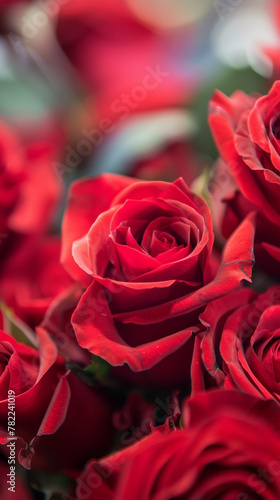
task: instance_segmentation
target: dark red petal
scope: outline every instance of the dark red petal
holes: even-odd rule
[[[152,367],[167,356],[178,350],[192,335],[192,329],[186,329],[158,340],[135,347],[131,347],[122,339],[117,330],[102,287],[95,280],[82,297],[77,308],[72,317],[72,321],[79,344],[92,352],[92,353],[105,359],[114,366],[120,366],[127,363],[133,371],[139,371],[146,370]],[[93,310],[97,295],[102,302],[102,311]]]
[[[198,309],[211,301],[227,294],[235,289],[239,285],[241,280],[251,281],[250,277],[254,263],[253,246],[255,230],[255,215],[250,213],[235,231],[229,239],[224,250],[222,262],[221,266],[214,280],[207,285],[186,296],[166,303],[162,305],[131,312],[117,314],[113,315],[115,319],[124,323],[146,324],[150,324],[165,320],[172,317],[176,317]]]
[[[75,262],[72,256],[72,248],[73,242],[83,237],[87,233],[99,214],[105,211],[109,208],[114,197],[125,188],[129,185],[138,182],[137,180],[119,175],[109,174],[104,174],[95,179],[85,179],[76,181],[71,185],[68,196],[68,201],[62,224],[62,245],[61,262],[73,278],[79,281],[87,278],[84,273]]]

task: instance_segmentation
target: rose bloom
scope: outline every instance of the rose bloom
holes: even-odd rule
[[[213,177],[208,187],[209,199],[213,209],[214,226],[223,237],[227,238],[249,212],[253,210],[257,212],[256,237],[255,251],[256,255],[256,265],[264,268],[271,273],[280,273],[280,203],[280,121],[279,117],[280,105],[280,81],[276,81],[266,96],[249,96],[240,91],[236,91],[231,97],[227,97],[219,91],[215,92],[210,103],[209,114],[209,123],[220,154],[224,162],[219,161],[214,171]]]
[[[111,422],[112,405],[100,389],[90,387],[77,378],[73,373],[65,370],[63,357],[58,356],[56,347],[43,329],[37,328],[37,337],[39,352],[32,347],[16,341],[12,336],[0,330],[0,441],[3,454],[8,452],[7,444],[12,436],[8,433],[7,414],[8,404],[14,404],[16,417],[15,423],[16,447],[19,462],[26,468],[31,468],[56,471],[62,468],[79,468],[93,455],[100,456],[106,452],[111,444],[113,429]],[[13,431],[13,418],[11,413],[10,426]],[[8,397],[12,398],[9,403]]]
[[[219,270],[214,277],[211,260],[213,241],[211,214],[205,200],[190,191],[181,178],[173,183],[136,181],[130,178],[108,174],[95,179],[86,179],[75,182],[70,190],[68,204],[62,226],[62,261],[73,278],[81,282],[86,289],[72,317],[73,326],[80,345],[115,366],[120,366],[126,363],[130,368],[117,369],[117,374],[124,377],[132,383],[150,384],[171,387],[177,384],[187,385],[194,336],[202,327],[197,318],[208,302],[224,295],[237,287],[242,279],[249,280],[253,259],[252,248],[254,231],[253,216],[248,216],[227,243]],[[146,372],[134,378],[131,371],[136,372]]]
[[[1,242],[5,235],[12,231],[17,233],[26,234],[38,232],[42,233],[49,222],[54,208],[61,196],[62,186],[51,166],[53,155],[52,145],[39,140],[24,144],[18,134],[1,121],[0,126],[0,195],[0,222]]]
[[[160,417],[154,415],[155,411],[155,403],[146,400],[142,393],[136,390],[128,391],[125,397],[123,391],[116,399],[114,381],[111,379],[103,379],[101,374],[102,380],[98,379],[99,382],[107,384],[108,397],[115,401],[116,407],[111,410],[111,420],[114,428],[118,433],[118,437],[120,440],[119,446],[130,444],[144,435],[150,433],[152,424],[159,418],[161,423],[169,414],[169,396],[159,409]],[[91,364],[92,357],[88,350],[83,348],[78,344],[71,321],[71,317],[83,292],[81,288],[78,284],[70,287],[59,295],[56,298],[51,304],[40,326],[51,338],[57,347],[60,354],[69,362],[74,363],[73,368],[78,370],[82,367],[84,368]],[[117,439],[115,446],[119,443]],[[99,373],[97,368],[97,378]]]
[[[265,399],[274,399],[280,404],[280,361],[279,356],[280,334],[280,286],[273,286],[266,293],[260,294],[248,289],[233,293],[208,305],[205,311],[200,318],[207,328],[207,332],[199,335],[196,341],[192,371],[193,391],[197,392],[216,384],[227,389],[237,389]]]
[[[168,31],[153,29],[139,19],[126,0],[119,0],[117,4],[112,0],[100,0],[93,2],[89,0],[69,0],[60,4],[56,28],[57,39],[84,84],[92,99],[90,106],[92,116],[99,127],[101,123],[122,121],[130,114],[178,105],[190,100],[195,94],[198,77],[186,69],[185,78],[181,66],[183,61],[178,62],[178,45],[182,44],[182,30],[171,37]],[[184,50],[187,58],[192,32],[184,28]],[[110,124],[103,127],[110,130]],[[172,68],[169,67],[172,60]]]
[[[6,305],[13,310],[15,314],[32,328],[40,324],[48,308],[52,302],[58,295],[69,287],[73,282],[60,263],[60,251],[61,243],[59,237],[43,237],[39,238],[37,236],[21,239],[19,247],[17,247],[6,256],[5,265],[0,277],[0,294],[1,298]]]
[[[279,448],[280,444],[279,407],[273,402],[263,401],[243,393],[227,391],[210,391],[195,396],[183,404],[182,429],[170,430],[168,434],[156,429],[152,434],[129,447],[99,461],[91,460],[77,481],[76,500],[124,500],[128,498],[132,500],[167,500],[178,498],[182,500],[215,500],[219,498],[237,500],[278,500],[280,493],[280,469]]]
[[[279,50],[280,42],[280,7],[279,3],[275,1],[271,1],[268,5],[268,11],[270,15],[272,23],[275,25],[272,27],[277,29],[278,35],[278,39],[272,44],[271,42],[270,44],[266,43],[262,48],[262,51],[267,58],[268,56],[273,67],[273,71],[272,78],[277,79],[279,78],[280,72]]]
[[[2,11],[9,10],[12,6],[12,9],[15,5],[20,4],[25,4],[30,3],[30,0],[0,0],[0,11]]]
[[[182,177],[189,186],[200,173],[202,168],[201,161],[194,152],[191,145],[178,140],[164,145],[162,148],[152,153],[144,155],[137,160],[132,165],[132,169],[129,173],[130,176],[145,180],[162,180],[171,182],[176,180],[178,177]]]

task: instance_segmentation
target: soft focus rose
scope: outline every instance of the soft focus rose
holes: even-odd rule
[[[225,163],[218,162],[212,179],[208,187],[209,197],[214,213],[214,226],[226,239],[248,213],[254,210],[258,213],[256,236],[256,264],[273,273],[280,272],[280,216],[279,207],[280,185],[280,121],[279,117],[280,107],[280,82],[276,81],[267,96],[249,96],[238,90],[229,98],[216,90],[210,103],[209,122],[219,151]]]
[[[280,404],[280,360],[279,356],[280,338],[280,287],[276,285],[263,294],[258,294],[250,290],[243,290],[229,295],[222,300],[215,301],[209,305],[201,316],[201,320],[207,328],[207,333],[196,339],[196,343],[192,377],[194,391],[205,390],[211,382],[227,389],[237,389],[265,399],[274,398]],[[202,357],[200,361],[200,352]]]
[[[22,4],[30,2],[30,0],[0,0],[0,11],[8,9],[17,4]]]
[[[185,402],[183,409],[182,429],[164,434],[159,430],[130,447],[98,461],[91,461],[77,481],[77,500],[109,499],[122,500],[129,498],[133,500],[146,500],[179,498],[183,500],[216,499],[250,500],[260,498],[267,500],[278,500],[280,492],[280,471],[279,448],[280,443],[279,408],[274,402],[266,402],[242,393],[228,391],[213,391],[198,395]]]
[[[21,239],[20,245],[8,254],[5,261],[5,265],[1,273],[0,282],[0,295],[5,304],[14,310],[15,314],[32,328],[38,325],[42,320],[47,309],[55,297],[71,285],[73,282],[60,263],[60,249],[61,245],[59,237],[46,237],[38,239],[37,237]]]
[[[76,378],[74,374],[65,370],[63,358],[58,356],[56,347],[43,330],[38,328],[37,335],[39,346],[39,352],[33,348],[17,342],[9,335],[2,331],[0,339],[0,375],[1,379],[0,390],[0,441],[3,453],[7,452],[7,443],[10,438],[7,428],[7,415],[8,395],[14,395],[15,400],[17,448],[20,463],[29,469],[30,466],[44,470],[57,470],[63,467],[81,467],[92,455],[101,456],[111,443],[112,433],[111,414],[111,405],[99,389],[91,388]],[[81,415],[83,424],[81,427]]]
[[[0,160],[1,177],[0,190],[1,196],[0,229],[3,236],[11,227],[14,214],[17,209],[21,191],[26,182],[26,177],[25,166],[20,147],[12,133],[3,123],[0,123]]]
[[[42,232],[46,227],[49,222],[53,210],[61,195],[62,186],[51,166],[52,154],[52,146],[41,141],[28,144],[22,145],[19,138],[2,121],[0,124],[0,170],[1,174],[0,191],[0,228],[1,234],[13,231],[21,233]]]
[[[74,0],[69,0],[60,6],[57,25],[57,36],[60,44],[92,98],[91,117],[99,127],[104,122],[104,129],[111,129],[112,123],[122,121],[131,113],[173,106],[191,99],[194,93],[197,77],[186,66],[186,73],[182,72],[182,61],[178,56],[178,45],[182,44],[182,35],[184,39],[185,57],[188,57],[189,42],[192,35],[190,30],[168,33],[163,30],[151,29],[132,12],[127,1],[121,0],[117,4],[112,0],[100,1],[82,0],[78,3]]]
[[[160,150],[148,155],[144,155],[144,157],[135,162],[132,166],[132,171],[128,174],[134,177],[145,180],[162,180],[171,182],[176,180],[178,177],[182,177],[189,186],[198,175],[202,168],[198,159],[193,150],[192,146],[179,141],[167,144]]]
[[[275,80],[275,79],[279,79],[280,71],[279,51],[280,43],[280,7],[279,2],[273,0],[269,3],[268,7],[272,20],[278,33],[278,41],[275,39],[274,43],[266,44],[262,47],[262,51],[265,57],[269,59],[272,65],[271,78]]]
[[[154,368],[152,372],[142,374],[141,383],[149,384],[151,380],[156,384],[171,386],[180,383],[187,384],[194,334],[199,328],[198,315],[209,301],[224,295],[237,287],[242,279],[249,280],[253,258],[252,249],[254,229],[251,217],[247,218],[229,241],[224,253],[221,267],[213,280],[211,261],[213,236],[210,211],[205,201],[190,191],[182,179],[173,183],[136,181],[130,178],[107,174],[95,179],[88,179],[76,182],[72,185],[62,229],[62,261],[72,276],[83,283],[87,289],[81,299],[72,319],[78,342],[94,354],[103,358],[115,367],[127,363],[133,371],[140,372]],[[132,383],[133,379],[130,369],[122,372]],[[166,364],[155,366],[167,357]]]

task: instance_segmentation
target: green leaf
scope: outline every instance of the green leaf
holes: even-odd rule
[[[101,358],[97,356],[93,356],[92,360],[90,365],[85,368],[84,370],[86,373],[95,375],[95,377],[102,379],[108,376],[111,370],[111,365],[107,362]]]
[[[111,365],[102,359],[94,355],[90,365],[85,368],[83,368],[75,363],[70,362],[66,363],[66,367],[72,371],[78,378],[87,384],[91,386],[104,386],[111,387],[113,382],[109,380],[108,376],[109,376],[111,369]]]
[[[228,96],[238,89],[248,93],[267,93],[269,86],[268,81],[248,67],[239,70],[231,68],[227,66],[224,66],[215,72],[214,77],[206,80],[206,84],[198,94],[196,100],[190,109],[193,112],[197,122],[197,128],[198,132],[194,138],[194,142],[199,153],[209,158],[212,162],[218,157],[218,153],[208,125],[208,105],[214,90],[218,89]]]
[[[9,334],[18,342],[37,349],[38,347],[38,343],[35,332],[27,325],[20,319],[15,316],[13,310],[7,307],[4,303],[0,302],[0,308],[3,315],[4,331]]]
[[[34,490],[40,492],[44,492],[46,499],[53,499],[63,498],[63,494],[61,498],[62,493],[69,491],[71,486],[73,482],[72,479],[61,473],[47,473],[31,470],[33,471],[27,471],[25,479],[27,483],[31,485]]]
[[[212,172],[210,168],[206,168],[199,177],[196,178],[193,182],[191,186],[191,189],[197,194],[204,198],[207,203],[209,204],[209,195],[207,191],[206,186],[211,176]]]

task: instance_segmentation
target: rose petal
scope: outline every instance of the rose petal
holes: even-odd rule
[[[216,276],[212,282],[189,295],[168,302],[159,306],[114,315],[115,319],[124,323],[147,324],[157,323],[159,319],[163,320],[185,314],[206,305],[210,301],[225,295],[236,288],[242,279],[249,281],[254,261],[253,251],[253,247],[255,228],[255,214],[249,214],[232,235],[228,241],[224,251],[222,263]]]
[[[139,371],[146,370],[152,367],[167,356],[178,350],[192,335],[194,329],[186,329],[155,341],[135,347],[131,347],[122,339],[117,330],[102,287],[95,280],[82,297],[78,307],[72,317],[72,321],[79,344],[88,349],[94,354],[103,358],[111,364],[115,366],[120,366],[127,363],[133,371]],[[102,299],[103,308],[97,314],[91,315],[91,308],[92,298],[98,295]]]
[[[64,266],[72,277],[78,281],[87,279],[87,276],[75,262],[72,256],[72,248],[73,242],[85,236],[99,214],[107,210],[110,206],[112,198],[120,191],[131,184],[139,181],[124,176],[109,174],[104,174],[95,179],[84,179],[76,181],[72,184],[69,190],[67,207],[62,222],[62,242],[61,261]]]

